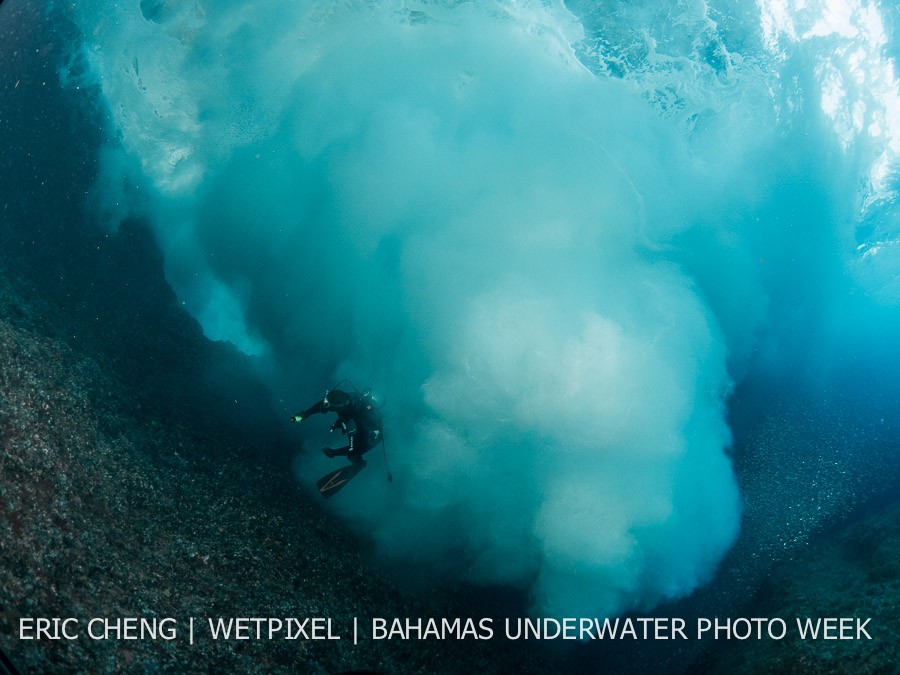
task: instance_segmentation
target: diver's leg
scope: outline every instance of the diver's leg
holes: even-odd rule
[[[357,465],[365,466],[368,463],[363,459],[363,455],[373,447],[367,443],[364,438],[351,437],[351,442],[350,451],[347,456],[351,462]]]
[[[352,450],[352,446],[348,445],[341,448],[334,449],[327,447],[323,448],[323,452],[327,457],[332,458],[338,456],[348,456]]]

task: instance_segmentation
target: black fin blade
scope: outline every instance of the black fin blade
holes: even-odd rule
[[[328,498],[340,491],[344,486],[365,467],[361,464],[350,464],[328,473],[317,481],[317,486],[323,497]]]

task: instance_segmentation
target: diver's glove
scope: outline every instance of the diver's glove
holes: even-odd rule
[[[337,430],[337,429],[341,429],[344,433],[346,431],[345,427],[341,421],[336,421],[331,427],[330,431],[333,432]]]
[[[293,422],[299,423],[303,421],[304,418],[302,414],[296,414],[291,418]]]

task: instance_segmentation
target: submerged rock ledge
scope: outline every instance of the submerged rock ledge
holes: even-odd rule
[[[744,641],[730,640],[716,642],[705,656],[692,665],[690,673],[882,673],[894,675],[900,671],[900,542],[900,505],[896,502],[834,532],[816,538],[810,545],[771,571],[754,596],[741,610],[741,616],[781,617],[790,625],[787,637],[781,641],[748,639]],[[872,639],[799,639],[795,623],[796,618],[854,617],[872,620],[865,626]]]
[[[0,561],[0,645],[23,672],[333,672],[363,668],[389,672],[529,671],[539,667],[529,650],[497,643],[365,641],[354,647],[350,632],[353,616],[459,616],[471,610],[431,598],[410,600],[368,563],[364,549],[344,527],[313,504],[287,474],[284,460],[216,429],[219,410],[191,410],[191,414],[147,415],[146,391],[136,392],[116,372],[116,364],[76,349],[60,337],[51,337],[63,316],[21,279],[12,280],[0,269]],[[222,617],[330,617],[342,641],[212,641],[207,636],[187,645],[187,618]],[[85,621],[94,617],[176,617],[180,629],[177,640],[89,640],[84,634]],[[20,617],[78,617],[82,636],[74,641],[18,640]]]

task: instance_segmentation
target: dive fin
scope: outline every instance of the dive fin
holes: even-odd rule
[[[328,498],[340,491],[344,486],[364,468],[366,464],[350,464],[328,473],[317,481],[317,486],[323,497]]]

